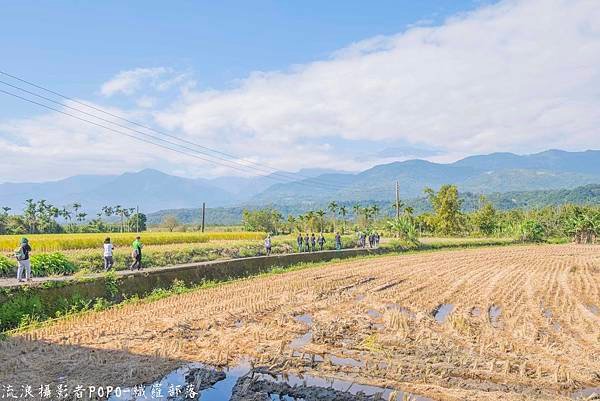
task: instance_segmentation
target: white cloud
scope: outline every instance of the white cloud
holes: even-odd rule
[[[452,156],[500,150],[527,152],[553,147],[576,149],[600,146],[600,76],[597,71],[600,64],[600,8],[596,0],[525,0],[507,1],[450,19],[438,27],[413,27],[402,34],[371,38],[335,52],[331,59],[293,67],[287,72],[256,72],[230,90],[189,93],[183,101],[158,117],[168,127],[179,127],[192,136],[206,140],[226,137],[237,144],[264,143],[269,153],[284,151],[291,145],[315,141],[324,136],[336,136],[350,140],[364,139],[409,142],[444,148]],[[327,164],[337,165],[341,162],[334,149],[328,153]]]
[[[158,67],[154,68],[136,68],[136,69],[119,72],[116,76],[103,84],[101,88],[101,94],[105,96],[111,96],[115,94],[122,93],[128,95],[135,93],[143,84],[149,80],[155,80],[168,72],[169,70],[163,67]]]

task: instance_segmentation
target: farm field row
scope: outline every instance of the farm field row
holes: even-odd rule
[[[43,234],[21,235],[6,235],[0,236],[0,252],[11,252],[18,246],[22,237],[27,237],[34,250],[38,252],[48,252],[69,250],[101,248],[105,238],[110,237],[113,243],[118,246],[130,246],[137,234],[133,233],[79,233],[75,234]],[[145,245],[154,245],[188,243],[202,243],[221,240],[259,240],[265,237],[266,233],[254,232],[144,232],[140,234]]]
[[[202,362],[213,365],[233,365],[249,357],[253,366],[323,377],[331,377],[407,391],[433,400],[565,400],[582,388],[600,386],[600,254],[598,246],[570,245],[541,245],[430,252],[330,263],[323,266],[234,282],[170,297],[152,303],[133,304],[78,316],[10,338],[0,344],[0,383],[53,383],[67,371],[72,382],[84,385],[108,384],[126,386],[150,382],[188,362]]]

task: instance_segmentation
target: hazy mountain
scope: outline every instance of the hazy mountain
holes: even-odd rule
[[[168,208],[181,208],[201,205],[203,201],[211,204],[232,205],[234,197],[229,193],[212,185],[205,180],[199,179],[191,179],[173,176],[151,169],[146,169],[135,173],[126,173],[116,176],[97,176],[93,175],[77,176],[58,181],[42,183],[12,183],[0,184],[0,206],[8,206],[18,212],[22,210],[26,199],[31,198],[38,200],[45,199],[50,203],[59,206],[70,205],[76,202],[81,203],[85,211],[89,213],[96,213],[103,205],[121,205],[125,207],[134,207],[138,206],[145,211],[152,211]]]
[[[412,198],[421,196],[425,187],[437,188],[443,184],[450,183],[458,185],[460,190],[487,194],[495,192],[542,190],[557,189],[563,188],[567,189],[588,184],[600,183],[600,151],[571,152],[552,150],[530,155],[518,155],[510,153],[499,153],[468,157],[453,163],[443,164],[420,160],[411,160],[379,165],[357,174],[326,174],[314,178],[333,183],[323,188],[310,187],[308,181],[300,181],[296,183],[274,185],[251,199],[248,204],[303,202],[319,203],[328,200],[388,200],[394,197],[394,188],[396,180],[400,182],[402,198]]]
[[[206,202],[210,207],[279,205],[294,210],[298,208],[308,209],[332,201],[388,201],[394,197],[395,182],[400,181],[401,198],[421,198],[425,187],[437,188],[446,183],[458,184],[460,191],[483,194],[540,190],[569,189],[584,185],[600,183],[600,151],[570,152],[551,150],[531,155],[518,155],[510,153],[499,153],[469,157],[450,164],[433,163],[423,160],[411,160],[378,165],[359,173],[354,173],[315,169],[302,170],[295,173],[281,172],[259,177],[222,177],[214,179],[193,179],[173,176],[151,169],[111,176],[94,175],[76,176],[59,181],[40,183],[12,183],[0,184],[0,206],[8,206],[20,213],[27,198],[44,199],[58,206],[80,202],[87,213],[94,213],[104,205],[140,206],[141,210],[148,212],[166,209],[195,208]],[[283,175],[296,182],[279,183]]]

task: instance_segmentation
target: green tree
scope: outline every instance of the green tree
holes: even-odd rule
[[[339,206],[336,201],[331,201],[328,206],[329,211],[332,213],[332,217],[334,232],[336,228],[336,223],[337,213]]]
[[[475,212],[471,214],[471,220],[478,232],[484,235],[490,235],[494,233],[497,227],[497,217],[496,210],[490,202],[486,201],[484,197],[481,197],[481,207]]]
[[[147,227],[147,216],[143,213],[134,213],[128,218],[127,223],[130,232],[135,232],[139,229],[140,233],[142,231],[146,231]]]
[[[407,215],[403,215],[398,218],[391,219],[387,221],[387,225],[390,230],[399,238],[410,243],[415,244],[419,243],[417,231],[414,220]]]
[[[242,224],[245,230],[250,231],[261,231],[271,233],[278,233],[283,218],[279,211],[271,208],[264,208],[266,209],[250,210],[244,209],[242,213]]]
[[[461,211],[462,201],[459,197],[456,185],[443,185],[437,193],[431,188],[426,188],[424,192],[427,196],[434,210],[434,220],[433,222],[436,232],[443,235],[454,235],[459,234],[463,231],[464,223],[464,216]]]

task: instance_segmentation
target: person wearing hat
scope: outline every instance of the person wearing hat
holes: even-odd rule
[[[28,238],[22,237],[20,245],[15,252],[15,256],[18,262],[17,279],[19,282],[23,282],[22,275],[23,277],[23,271],[25,271],[25,279],[30,282],[31,278],[31,265],[29,257],[29,254],[32,250],[28,242]]]

